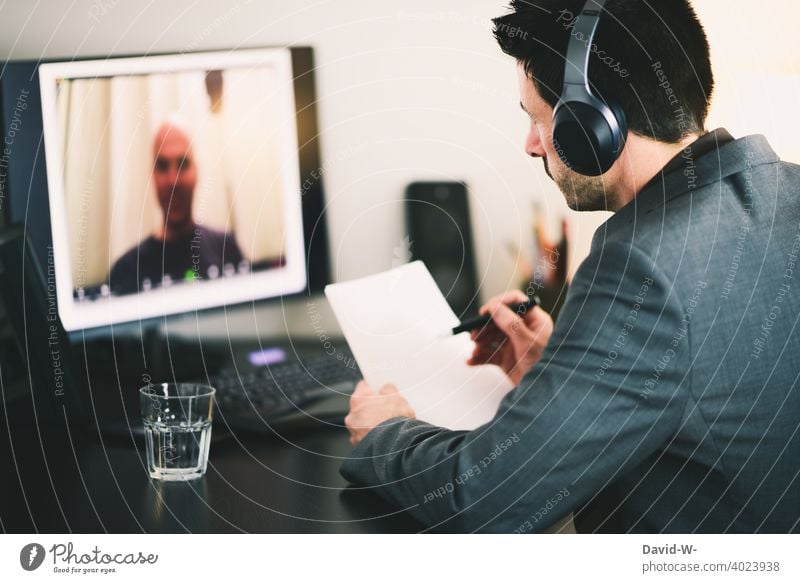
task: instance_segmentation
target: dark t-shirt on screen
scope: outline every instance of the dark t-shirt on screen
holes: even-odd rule
[[[168,242],[159,240],[150,236],[121,256],[112,267],[109,278],[109,285],[112,292],[121,294],[135,292],[140,289],[144,280],[148,278],[154,287],[160,285],[165,274],[175,282],[190,279],[208,279],[209,269],[215,267],[218,274],[222,276],[226,263],[237,269],[243,258],[233,235],[198,226],[193,231],[178,239]]]

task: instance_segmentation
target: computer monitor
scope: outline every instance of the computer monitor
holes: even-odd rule
[[[319,287],[328,280],[327,251],[314,113],[313,62],[310,49],[270,48],[46,63],[38,67],[52,246],[58,312],[65,330],[73,331],[289,295]]]

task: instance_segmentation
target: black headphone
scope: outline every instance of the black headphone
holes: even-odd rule
[[[608,171],[622,152],[627,131],[626,115],[616,102],[601,100],[591,93],[588,80],[589,59],[594,46],[594,38],[599,22],[601,13],[606,0],[588,0],[571,28],[566,60],[562,93],[553,113],[553,143],[559,158],[573,171],[586,176],[598,176]]]

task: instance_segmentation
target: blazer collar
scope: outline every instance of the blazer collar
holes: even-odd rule
[[[641,190],[635,198],[621,209],[606,223],[607,227],[627,219],[632,219],[634,215],[648,212],[675,198],[721,181],[729,176],[749,170],[759,165],[776,163],[780,160],[763,135],[753,135],[735,140],[725,129],[719,128],[696,140],[669,162],[659,174]]]

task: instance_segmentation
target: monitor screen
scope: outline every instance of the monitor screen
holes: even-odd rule
[[[297,293],[306,287],[307,278],[291,50],[283,48],[97,60],[42,64],[39,70],[58,310],[66,330],[83,329]]]

